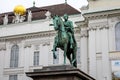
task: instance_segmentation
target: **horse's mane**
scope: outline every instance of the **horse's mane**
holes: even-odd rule
[[[61,30],[64,31],[65,31],[64,23],[63,22],[62,18],[58,16],[59,19],[61,24]]]

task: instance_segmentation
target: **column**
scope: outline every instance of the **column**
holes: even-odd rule
[[[96,29],[93,27],[89,29],[89,39],[88,37],[89,43],[88,41],[89,45],[88,43],[88,49],[89,53],[88,51],[89,55],[89,73],[92,77],[96,79],[96,73],[97,75],[96,70],[96,42],[95,37],[96,39],[95,35]]]
[[[85,27],[86,28],[81,28],[81,33],[80,46],[80,58],[81,60],[80,59],[81,63],[81,70],[85,72],[86,73],[88,73],[88,39],[87,28]]]
[[[104,25],[106,26],[103,26],[102,30],[101,28],[102,40],[101,38],[102,42],[102,59],[103,69],[103,73],[104,79],[102,80],[111,80],[111,71],[109,57],[109,46],[108,42],[109,44],[108,38],[109,40],[108,33],[108,29],[109,28],[105,27],[109,25]]]

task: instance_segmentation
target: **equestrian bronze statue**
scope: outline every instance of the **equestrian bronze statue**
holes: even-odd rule
[[[53,56],[55,60],[57,57],[55,51],[57,51],[57,48],[59,48],[63,50],[64,52],[64,64],[66,64],[66,56],[70,62],[72,66],[77,67],[77,61],[76,57],[77,45],[76,41],[74,37],[74,30],[72,21],[69,21],[68,19],[68,15],[66,14],[62,17],[64,18],[64,22],[61,17],[57,16],[58,15],[53,16],[53,25],[56,32],[57,30],[57,33],[54,40],[53,51],[52,49],[53,53]]]

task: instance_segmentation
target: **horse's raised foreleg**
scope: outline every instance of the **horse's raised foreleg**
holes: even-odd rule
[[[52,49],[53,53],[53,58],[56,59],[57,57],[55,53],[56,49],[56,46],[53,46],[53,51]]]
[[[57,43],[58,43],[57,37],[56,36],[54,40],[53,51],[52,49],[53,53],[53,58],[56,59],[57,57],[55,53],[57,47]]]

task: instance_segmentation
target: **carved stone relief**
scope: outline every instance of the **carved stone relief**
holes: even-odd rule
[[[99,29],[100,30],[105,29],[109,29],[109,27],[108,22],[101,22],[99,23],[95,23],[89,24],[88,30],[91,31],[91,30],[95,30]]]
[[[81,38],[84,37],[88,37],[87,28],[81,28],[80,36]]]

